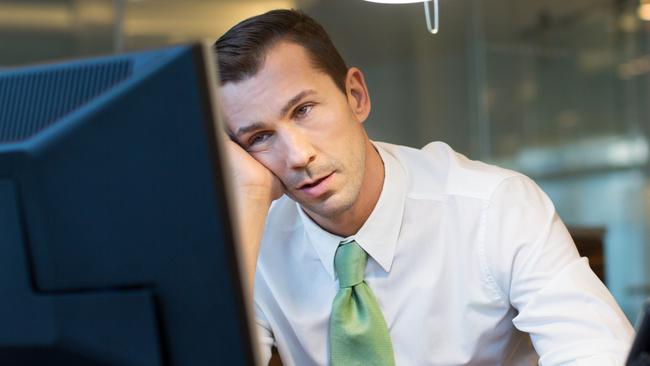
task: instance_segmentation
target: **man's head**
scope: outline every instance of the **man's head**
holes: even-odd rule
[[[362,72],[355,68],[345,69],[342,75],[340,69],[346,65],[340,59],[329,66],[333,54],[340,58],[323,29],[310,18],[294,11],[274,11],[244,21],[233,28],[215,43],[219,65],[229,64],[219,71],[223,86],[219,92],[228,134],[257,160],[279,178],[284,185],[285,193],[301,205],[310,216],[323,226],[346,217],[366,219],[375,204],[383,181],[383,167],[362,126],[370,111],[370,101]],[[316,42],[311,37],[290,35],[294,29],[300,29],[299,34],[316,32],[321,40]]]

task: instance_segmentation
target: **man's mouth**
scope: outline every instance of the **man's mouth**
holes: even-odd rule
[[[330,175],[330,174],[327,175],[322,177],[308,182],[303,182],[298,188],[298,189],[302,189],[309,188],[313,187],[317,185]]]
[[[302,183],[298,186],[298,190],[310,196],[314,197],[319,196],[325,192],[328,188],[328,183],[330,179],[329,178],[335,174],[332,172],[320,178],[314,180],[308,181]]]

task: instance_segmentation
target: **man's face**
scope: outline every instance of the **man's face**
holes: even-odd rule
[[[348,78],[348,92],[344,94],[327,74],[314,68],[304,48],[293,43],[280,42],[269,51],[261,68],[256,75],[248,79],[224,85],[220,93],[226,125],[231,136],[258,161],[278,177],[283,184],[287,195],[300,204],[308,213],[325,218],[333,218],[354,206],[362,186],[365,170],[367,137],[361,124],[368,114],[359,113],[356,96]]]

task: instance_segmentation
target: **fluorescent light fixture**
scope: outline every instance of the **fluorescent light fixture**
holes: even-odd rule
[[[388,4],[399,4],[420,3],[420,2],[424,4],[425,16],[426,23],[428,31],[433,34],[438,33],[439,29],[439,19],[438,0],[364,0],[368,2]],[[433,2],[434,14],[433,13],[434,20],[432,26],[429,4],[431,2]]]

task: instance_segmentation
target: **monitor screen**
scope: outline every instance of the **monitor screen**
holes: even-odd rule
[[[2,365],[135,365],[150,366],[250,365],[255,363],[253,333],[240,278],[219,141],[221,130],[215,98],[216,77],[209,47],[199,43],[151,51],[6,70],[0,73],[0,358]]]
[[[636,329],[637,333],[629,354],[626,364],[628,366],[650,366],[650,299],[644,305],[636,325]]]

